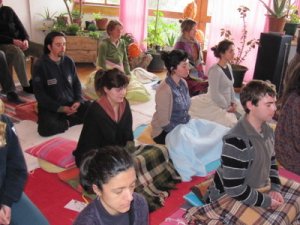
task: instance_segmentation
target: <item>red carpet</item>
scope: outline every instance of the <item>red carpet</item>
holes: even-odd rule
[[[28,182],[26,186],[25,191],[28,196],[44,214],[52,225],[71,225],[78,213],[64,208],[64,206],[72,199],[83,201],[81,195],[66,184],[59,180],[57,174],[51,174],[46,172],[41,169],[36,169],[34,173],[29,175]],[[172,190],[170,197],[165,201],[165,206],[150,214],[150,225],[158,225],[164,221],[164,219],[174,213],[179,207],[185,203],[185,201],[182,196],[190,191],[190,188],[194,185],[198,184],[205,179],[203,178],[199,177],[195,177],[189,182],[184,182],[177,185],[177,190]],[[300,176],[294,174],[284,169],[280,169],[280,175],[293,180],[300,182]]]
[[[72,199],[83,201],[80,194],[74,190],[66,184],[59,180],[57,174],[51,174],[46,172],[41,169],[38,169],[34,171],[34,173],[29,175],[29,178],[26,186],[25,191],[28,196],[36,205],[43,213],[49,221],[51,225],[71,225],[76,217],[77,213],[73,211],[64,208],[65,205]],[[158,225],[168,216],[178,209],[184,202],[183,195],[189,192],[190,187],[199,183],[205,178],[196,177],[190,182],[186,182],[177,184],[177,190],[172,190],[170,197],[166,200],[164,208],[161,208],[150,214],[150,225]]]
[[[25,192],[28,196],[44,214],[50,223],[52,225],[71,225],[73,222],[77,214],[77,212],[66,209],[63,207],[72,199],[83,201],[80,194],[71,188],[66,184],[60,181],[57,174],[51,174],[46,172],[41,169],[38,169],[34,171],[34,173],[29,175],[29,178],[25,190]]]

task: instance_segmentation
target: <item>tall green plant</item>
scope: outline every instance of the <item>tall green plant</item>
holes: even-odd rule
[[[290,6],[291,2],[291,0],[273,0],[273,9],[266,4],[263,0],[259,0],[264,6],[267,10],[269,14],[269,15],[273,16],[277,18],[281,18],[287,16],[288,14],[288,10]]]
[[[154,48],[157,46],[162,46],[160,47],[169,46],[173,46],[175,42],[176,35],[176,31],[177,33],[179,28],[178,28],[177,24],[171,22],[167,22],[164,18],[163,16],[164,16],[163,12],[159,11],[155,11],[157,12],[154,12],[155,18],[148,23],[147,30],[147,38],[146,40],[149,48]]]

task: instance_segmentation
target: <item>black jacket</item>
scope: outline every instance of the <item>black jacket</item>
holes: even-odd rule
[[[101,107],[97,101],[94,101],[90,106],[86,113],[84,120],[83,126],[76,150],[72,153],[75,157],[76,165],[79,166],[83,156],[86,152],[92,149],[99,148],[110,145],[126,146],[128,141],[133,141],[132,120],[132,115],[130,107],[128,102],[125,98],[126,103],[126,107],[121,119],[117,122],[112,120],[102,107]]]
[[[13,9],[7,6],[3,6],[1,7],[0,8],[0,44],[12,44],[14,39],[29,40],[29,36],[24,27],[22,23]]]
[[[33,70],[33,88],[35,96],[38,102],[38,108],[41,110],[56,112],[60,106],[71,106],[75,102],[81,102],[83,101],[82,97],[81,84],[78,78],[75,65],[72,59],[67,56],[63,56],[59,64],[50,59],[48,55],[43,55],[35,64]]]

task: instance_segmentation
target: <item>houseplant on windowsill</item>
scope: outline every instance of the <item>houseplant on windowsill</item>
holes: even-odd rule
[[[108,18],[101,17],[103,16],[100,13],[100,12],[97,13],[93,13],[93,16],[96,24],[99,30],[105,30],[108,23]]]
[[[297,6],[293,5],[291,5],[289,9],[287,20],[284,28],[285,34],[294,36],[297,28],[300,23],[300,18],[298,12],[298,10]]]
[[[43,18],[43,22],[42,23],[44,28],[47,30],[51,29],[53,27],[55,20],[55,16],[57,12],[55,12],[51,14],[48,8],[45,8],[45,10],[44,14],[39,13],[38,15],[42,17]]]
[[[237,50],[236,55],[231,63],[234,79],[234,85],[232,85],[236,88],[240,88],[242,85],[245,74],[248,69],[248,68],[242,65],[241,65],[247,57],[251,50],[255,48],[255,47],[259,42],[259,40],[254,38],[250,39],[248,39],[248,33],[246,20],[247,12],[251,10],[247,7],[245,6],[241,6],[237,9],[240,14],[240,18],[242,18],[243,25],[241,33],[240,42],[239,40],[240,45],[235,47]],[[225,28],[221,29],[221,37],[223,37],[234,42],[231,31]]]
[[[267,3],[263,2],[266,0],[259,0],[264,6],[267,10],[268,13],[267,16],[269,27],[269,31],[272,32],[283,32],[284,26],[286,22],[286,18],[288,14],[289,8],[291,4],[291,0],[272,0],[272,8],[267,5]]]

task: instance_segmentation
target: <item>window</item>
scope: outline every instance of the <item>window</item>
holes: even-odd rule
[[[120,0],[85,0],[85,3],[94,3],[108,5],[120,5]]]
[[[183,11],[184,7],[188,4],[194,0],[182,0],[178,1],[170,0],[160,0],[159,3],[159,10],[164,11],[181,12]],[[157,7],[157,2],[159,1],[149,0],[148,3],[149,10],[150,9],[154,9],[154,11]]]
[[[182,0],[178,1],[170,0],[160,0],[159,3],[159,10],[166,11],[178,12],[182,12],[183,8],[189,3],[193,0]],[[85,3],[89,3],[109,5],[120,5],[120,0],[85,0]],[[158,0],[149,0],[148,3],[149,10],[150,9],[156,9]]]

